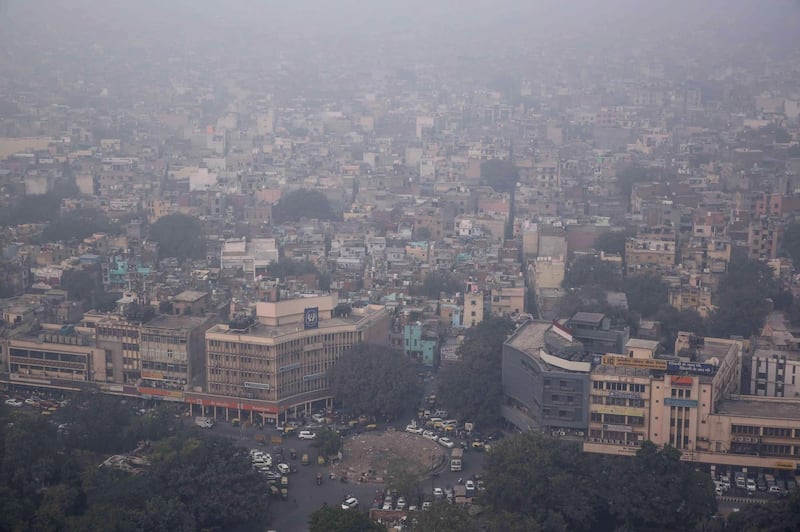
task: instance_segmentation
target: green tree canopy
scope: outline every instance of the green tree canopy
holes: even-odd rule
[[[611,291],[618,290],[622,282],[622,273],[619,268],[615,263],[603,260],[596,256],[592,255],[584,255],[575,259],[570,265],[563,282],[564,287],[573,288],[595,285]]]
[[[182,214],[171,214],[160,218],[150,227],[149,234],[150,238],[159,244],[159,258],[176,257],[180,263],[188,259],[205,258],[206,247],[201,226],[198,219]]]
[[[627,239],[631,236],[631,232],[625,231],[611,230],[600,235],[595,242],[594,248],[609,254],[617,254],[624,257],[625,251],[625,246]]]
[[[791,259],[795,267],[800,267],[800,222],[794,222],[786,227],[783,236],[781,248],[783,254]]]
[[[358,344],[343,354],[330,370],[329,379],[334,396],[351,412],[376,416],[397,415],[403,411],[409,397],[416,397],[419,393],[419,385],[416,366],[401,353],[382,346],[363,344]]]
[[[732,256],[727,273],[721,279],[714,302],[717,309],[709,318],[708,328],[711,335],[724,338],[734,335],[749,337],[760,330],[771,307],[768,298],[776,297],[781,291],[773,275],[773,271],[767,264],[746,257],[739,251]]]
[[[438,397],[450,413],[461,419],[476,423],[480,426],[487,426],[496,422],[502,401],[502,345],[514,328],[513,322],[506,318],[491,317],[474,327],[467,330],[464,341],[457,351],[461,360],[441,371],[438,392]]]
[[[654,316],[660,308],[668,303],[668,286],[659,276],[652,274],[644,274],[640,275],[628,275],[622,284],[622,290],[626,295],[629,309],[633,312],[637,313],[643,317],[649,318]]]
[[[423,295],[429,298],[438,299],[443,291],[447,295],[453,295],[457,292],[462,292],[464,289],[464,284],[447,271],[441,271],[437,270],[428,274],[420,287],[415,290],[419,295]]]
[[[337,432],[327,428],[325,428],[317,432],[316,438],[313,444],[319,451],[321,455],[326,457],[337,453],[340,451],[342,444],[342,440],[341,435]]]
[[[112,225],[105,214],[95,209],[81,209],[67,213],[56,218],[49,224],[43,232],[40,239],[43,242],[73,241],[80,240],[94,233],[109,233],[116,232],[118,228]]]
[[[491,186],[496,192],[509,192],[513,191],[519,178],[519,171],[511,161],[503,159],[491,159],[482,163],[480,171],[482,183]]]
[[[319,190],[299,189],[289,192],[281,197],[280,201],[273,207],[272,213],[273,221],[278,224],[298,221],[303,218],[313,218],[323,220],[334,220],[336,216],[326,196]]]
[[[344,510],[339,507],[332,507],[326,505],[315,511],[309,517],[309,532],[385,532],[386,528],[382,525],[371,521],[368,515],[357,510]]]
[[[689,530],[716,512],[716,501],[710,476],[680,461],[680,452],[669,447],[659,451],[651,442],[645,442],[635,457],[608,456],[585,453],[575,443],[557,440],[535,433],[527,433],[502,440],[488,457],[485,468],[487,489],[484,497],[490,508],[490,517],[495,529],[512,529],[502,526],[518,519],[533,530],[556,530],[595,531],[660,529]]]

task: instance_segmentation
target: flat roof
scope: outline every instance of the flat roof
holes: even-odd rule
[[[737,416],[770,419],[783,419],[795,421],[800,421],[800,401],[795,401],[787,402],[784,397],[779,400],[763,399],[758,399],[757,398],[742,400],[722,400],[717,403],[716,413],[721,414],[727,414]]]
[[[206,321],[206,317],[183,315],[159,315],[143,325],[145,327],[180,330],[189,330],[201,325]]]
[[[636,348],[649,349],[655,351],[659,344],[657,341],[635,338],[632,338],[625,344],[627,348],[628,347]]]
[[[296,322],[283,325],[274,326],[257,323],[247,331],[235,330],[228,329],[226,324],[218,324],[211,327],[206,333],[213,333],[243,337],[276,338],[305,330],[302,322]],[[364,320],[368,320],[381,311],[372,311],[364,315],[354,313],[347,317],[339,317],[319,320],[317,329],[308,329],[309,332],[320,331],[324,331],[325,329],[350,325],[356,325]]]
[[[174,296],[173,301],[182,302],[193,302],[207,296],[207,292],[190,290],[186,290]]]
[[[599,324],[601,323],[605,315],[601,313],[587,312],[576,312],[570,320],[570,321],[586,323]]]
[[[547,330],[551,327],[551,322],[545,321],[532,320],[524,323],[517,330],[507,342],[508,345],[531,356],[538,358],[539,353],[539,349],[545,347],[544,337]]]

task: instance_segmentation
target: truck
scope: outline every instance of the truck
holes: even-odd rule
[[[462,469],[463,449],[459,448],[455,448],[451,451],[450,470],[453,472],[461,471]]]
[[[196,417],[195,419],[195,423],[198,427],[205,428],[212,428],[214,425],[214,421],[212,418],[204,417]]]

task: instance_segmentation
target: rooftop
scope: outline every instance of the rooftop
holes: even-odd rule
[[[160,315],[154,318],[145,324],[144,327],[177,330],[190,330],[203,324],[207,318],[198,316],[180,315],[170,315]]]
[[[283,325],[273,326],[257,323],[245,332],[238,330],[230,330],[226,324],[218,324],[210,328],[207,332],[209,334],[221,334],[244,337],[275,338],[303,331],[304,328],[302,323],[291,323]],[[308,331],[323,331],[326,329],[357,324],[363,320],[365,316],[357,314],[352,314],[347,317],[340,317],[320,320],[317,327]]]
[[[777,419],[800,420],[800,401],[794,401],[784,398],[778,400],[763,398],[756,399],[755,398],[744,400],[722,400],[717,403],[716,413],[721,414],[727,414],[736,416],[771,419]]]
[[[510,346],[533,357],[538,357],[539,353],[539,349],[543,348],[545,344],[544,340],[545,332],[550,328],[551,323],[547,321],[541,321],[533,320],[522,324],[507,342]]]
[[[174,297],[173,301],[180,302],[194,302],[208,295],[206,292],[190,290],[186,290],[178,294]]]

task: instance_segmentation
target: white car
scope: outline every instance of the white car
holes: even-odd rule
[[[439,487],[435,487],[433,491],[434,498],[436,499],[440,499],[444,498],[444,491]]]
[[[298,433],[298,438],[302,440],[311,440],[315,438],[316,434],[312,432],[307,430],[303,430]]]
[[[429,501],[423,501],[421,509],[424,510],[429,510],[431,506],[431,502]]]
[[[341,505],[341,508],[345,510],[358,508],[358,502],[357,498],[351,496],[344,500]]]
[[[9,406],[16,407],[21,407],[24,403],[14,398],[10,398],[5,401],[5,404]]]
[[[434,432],[425,430],[427,431],[423,431],[422,436],[435,442],[438,441],[438,437]]]
[[[396,504],[396,509],[399,510],[405,510],[406,506],[406,500],[405,498],[401,496],[398,500]]]
[[[37,407],[40,405],[40,401],[37,398],[31,397],[24,399],[24,404],[29,405],[27,406]]]
[[[455,444],[454,443],[450,438],[444,437],[442,437],[438,439],[438,443],[443,446],[447,448],[453,448]]]
[[[410,433],[415,434],[421,434],[423,433],[423,429],[414,425],[408,425],[405,430]]]
[[[281,474],[285,475],[289,474],[291,471],[290,465],[289,467],[288,464],[283,463],[279,463],[276,467],[277,469]]]
[[[312,418],[315,422],[321,424],[325,422],[325,416],[321,414],[318,413],[313,415]]]
[[[475,485],[474,481],[470,480],[467,480],[465,484],[465,488],[467,492],[471,492],[475,490]]]

